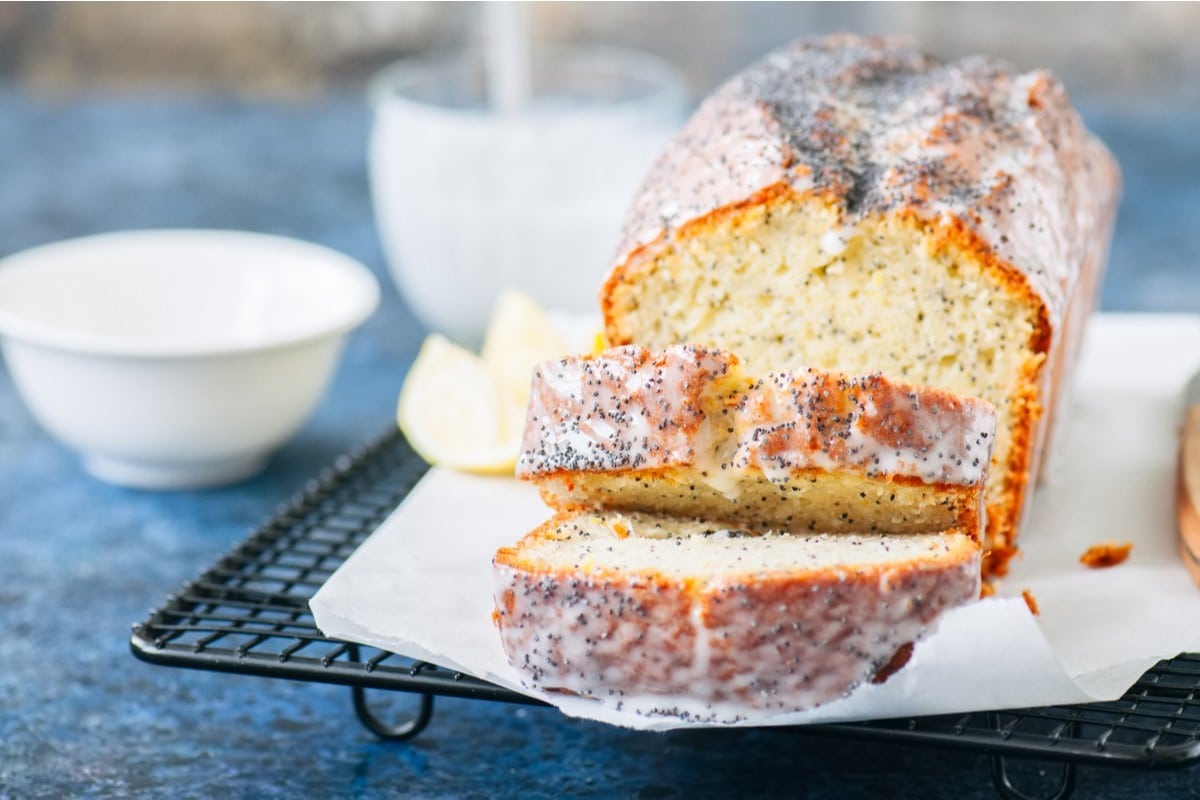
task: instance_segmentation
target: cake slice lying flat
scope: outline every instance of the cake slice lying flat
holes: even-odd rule
[[[988,403],[938,390],[894,382],[876,374],[854,376],[815,370],[770,374],[758,380],[746,374],[733,353],[691,345],[676,345],[654,352],[635,345],[617,348],[593,357],[576,357],[543,363],[535,370],[518,476],[538,485],[546,502],[557,509],[601,508],[693,516],[755,530],[916,533],[955,528],[978,538],[981,534],[984,496],[996,427],[996,414]]]
[[[926,534],[797,534],[730,529],[707,521],[636,513],[584,512],[561,513],[511,547],[499,549],[494,562],[496,621],[507,656],[529,686],[604,699],[620,708],[699,721],[732,721],[751,711],[802,710],[836,699],[868,680],[880,680],[903,663],[911,646],[943,612],[976,599],[980,586],[980,546],[973,536],[952,530]]]

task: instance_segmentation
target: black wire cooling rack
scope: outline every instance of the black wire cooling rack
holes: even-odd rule
[[[132,629],[131,649],[138,658],[157,664],[351,686],[354,710],[366,727],[384,738],[402,739],[418,734],[430,720],[435,695],[530,704],[539,702],[474,677],[364,646],[330,639],[319,632],[307,605],[310,597],[395,508],[428,468],[397,433],[390,433],[355,453],[340,458],[264,525]],[[804,731],[978,751],[991,755],[993,779],[1005,797],[1024,797],[1009,779],[1006,758],[1016,757],[1061,762],[1062,778],[1052,797],[1064,798],[1072,794],[1076,764],[1156,768],[1185,766],[1200,761],[1200,654],[1185,654],[1155,665],[1120,700],[1094,704],[805,727]],[[420,707],[412,718],[398,725],[383,724],[367,706],[365,689],[396,690],[420,695]]]

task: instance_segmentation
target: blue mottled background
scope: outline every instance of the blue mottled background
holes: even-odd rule
[[[318,66],[278,56],[260,71],[248,66],[182,87],[174,72],[155,82],[152,67],[105,66],[95,43],[114,12],[84,9],[74,40],[54,13],[10,3],[0,14],[0,256],[53,240],[109,230],[145,227],[232,227],[296,236],[340,249],[370,265],[384,285],[384,303],[349,345],[336,381],[314,418],[258,478],[234,487],[201,493],[149,493],[108,487],[84,476],[74,456],[42,435],[0,370],[0,797],[605,797],[676,798],[696,796],[993,797],[986,759],[977,755],[768,731],[641,734],[569,720],[551,710],[454,700],[440,701],[429,729],[410,744],[383,744],[357,724],[347,688],[152,667],[128,654],[129,625],[237,542],[338,454],[389,426],[399,385],[424,333],[389,284],[371,216],[364,149],[370,123],[353,58]],[[1127,77],[1086,87],[1081,102],[1087,121],[1111,146],[1125,170],[1126,190],[1102,302],[1112,310],[1200,311],[1200,108],[1188,95],[1195,86],[1147,86]],[[678,56],[688,42],[706,42],[715,63],[688,71],[700,91],[754,51],[806,29],[785,14],[756,6],[724,14],[738,24],[719,37],[721,15],[701,9],[689,40],[687,11],[652,6],[632,38]],[[1147,774],[1086,767],[1077,797],[1200,796],[1200,769]],[[1103,29],[1145,48],[1174,46],[1171,32],[1156,41],[1132,10],[1076,6],[1078,37]],[[395,13],[426,21],[395,34],[396,52],[450,39],[467,28],[463,11],[414,6]],[[540,25],[585,38],[618,29],[594,8],[577,12],[586,22],[563,22],[571,11],[552,3]],[[810,29],[904,22],[895,9],[869,19],[863,9],[805,11]],[[1172,67],[1182,84],[1196,54],[1170,52],[1131,71]],[[56,68],[28,42],[75,53]],[[1065,43],[1065,66],[1086,72],[1087,59]],[[188,9],[197,39],[219,27]],[[1168,22],[1191,25],[1198,15],[1177,10]],[[609,17],[628,21],[636,11],[618,4]],[[971,19],[955,8],[948,23],[963,26]],[[321,5],[311,14],[336,21],[336,13]],[[406,698],[381,698],[402,714]],[[1035,764],[1023,776],[1035,785],[1040,778]],[[392,52],[375,43],[374,60]],[[1106,12],[1127,15],[1102,25]],[[178,58],[204,60],[183,48]],[[1055,6],[1046,19],[1065,17]]]

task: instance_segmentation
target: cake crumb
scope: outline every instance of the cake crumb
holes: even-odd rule
[[[1008,574],[1009,562],[1020,554],[1020,548],[998,542],[992,542],[984,556],[983,569],[983,574],[986,581],[1004,577]]]
[[[1113,567],[1125,561],[1128,557],[1132,548],[1132,543],[1128,542],[1122,544],[1107,540],[1088,548],[1080,557],[1080,562],[1086,566],[1095,569]]]
[[[911,641],[900,646],[887,663],[877,671],[875,675],[871,678],[871,683],[877,685],[883,683],[907,664],[912,655],[914,646]]]
[[[1023,589],[1021,595],[1030,611],[1032,615],[1037,616],[1041,614],[1035,597],[1029,589]]]

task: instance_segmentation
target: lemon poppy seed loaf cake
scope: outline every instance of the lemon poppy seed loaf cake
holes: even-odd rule
[[[985,401],[954,396],[944,391],[896,383],[876,374],[854,376],[812,369],[754,377],[747,373],[734,353],[692,345],[674,345],[655,352],[639,346],[619,347],[591,357],[571,357],[544,362],[535,368],[517,476],[536,483],[547,503],[557,509],[609,509],[697,517],[747,528],[791,531],[921,533],[957,528],[980,538],[984,492],[996,427],[995,411]]]
[[[1119,191],[1119,170],[1105,147],[1088,133],[1059,83],[1045,72],[1020,73],[994,60],[974,57],[943,65],[900,40],[840,36],[796,43],[766,57],[716,91],[673,140],[647,178],[632,206],[619,256],[601,294],[607,340],[614,345],[636,343],[655,348],[688,341],[736,352],[754,374],[813,367],[883,375],[987,400],[997,409],[999,423],[986,501],[991,572],[1001,574],[1012,551],[1064,372],[1073,359],[1105,262]]]

